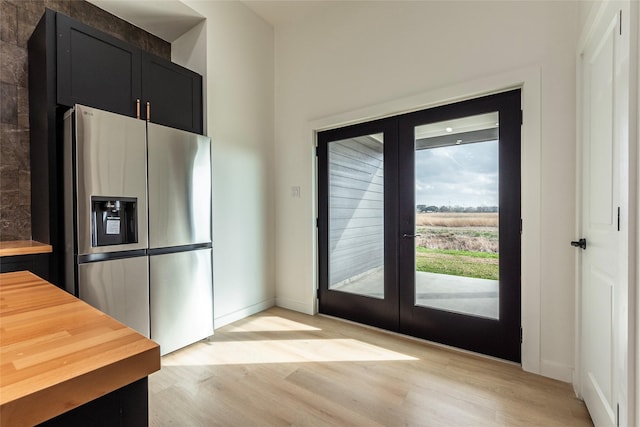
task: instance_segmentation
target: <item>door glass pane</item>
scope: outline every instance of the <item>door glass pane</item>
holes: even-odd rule
[[[494,112],[415,127],[415,197],[416,205],[415,244],[415,305],[482,317],[498,319],[499,295],[498,182],[498,113]]]
[[[329,205],[329,289],[378,298],[384,298],[384,183],[383,134],[374,134],[328,143]]]

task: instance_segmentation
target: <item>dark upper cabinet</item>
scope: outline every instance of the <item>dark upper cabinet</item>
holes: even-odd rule
[[[133,117],[137,116],[136,100],[141,99],[140,118],[145,118],[146,103],[142,98],[143,84],[148,80],[144,90],[150,100],[152,122],[202,134],[202,80],[200,76],[166,60],[146,56],[142,50],[50,9],[46,10],[28,41],[29,81],[29,105],[31,172],[32,239],[53,245],[53,252],[28,268],[46,268],[47,280],[64,288],[65,277],[64,254],[64,226],[61,125],[66,108],[78,103]],[[0,268],[18,268],[30,259],[11,260],[3,259]],[[143,68],[143,57],[146,63]]]
[[[202,133],[202,78],[199,74],[166,60],[145,52],[142,56],[142,98],[144,102],[143,117],[147,119],[147,111],[149,114],[149,121],[197,133]]]
[[[203,129],[202,102],[202,78],[199,74],[166,60],[143,51],[127,43],[68,17],[56,12],[57,54],[57,104],[67,106],[81,104],[129,116],[146,119],[148,109],[151,122],[201,134]]]
[[[67,106],[82,104],[129,116],[136,116],[136,100],[141,99],[141,51],[125,42],[103,33],[91,27],[76,21],[58,12],[56,16],[57,42],[57,103]]]

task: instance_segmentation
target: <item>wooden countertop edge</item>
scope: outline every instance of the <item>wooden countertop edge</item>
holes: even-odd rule
[[[158,344],[140,335],[133,330],[129,330],[134,338],[137,334],[139,339],[112,349],[122,349],[109,356],[103,356],[90,363],[79,364],[77,370],[70,366],[62,377],[55,381],[50,378],[30,385],[18,385],[22,390],[12,390],[9,384],[4,384],[0,389],[0,426],[30,426],[52,418],[146,377],[160,369],[160,349]],[[97,331],[96,337],[100,337],[102,327],[109,329],[123,325],[30,272],[0,273],[0,286],[3,303],[7,307],[0,311],[0,320],[12,319],[14,327],[25,328],[28,324],[26,316],[32,309],[36,317],[43,317],[43,311],[54,309],[59,313],[69,311],[74,319],[92,322],[96,320],[101,320],[91,327]],[[65,330],[69,323],[69,319],[54,326],[49,331]],[[33,300],[27,296],[33,291],[37,292],[39,300]],[[26,339],[39,338],[36,330],[33,334],[27,335]],[[50,299],[49,305],[43,305],[43,298]],[[12,304],[16,305],[17,313],[11,313]],[[88,352],[90,357],[102,355]],[[14,381],[10,384],[20,384],[20,381]],[[78,305],[82,306],[82,310],[78,310]]]
[[[17,240],[15,241],[0,241],[0,257],[26,255],[50,253],[54,250],[51,245],[31,240]]]
[[[160,369],[160,347],[156,345],[128,358],[113,363],[60,383],[6,403],[0,407],[0,419],[2,425],[21,426],[28,426],[43,422],[107,394],[143,378]]]

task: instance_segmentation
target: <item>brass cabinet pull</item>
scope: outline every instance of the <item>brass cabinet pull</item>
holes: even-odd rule
[[[139,119],[140,119],[140,99],[137,99],[136,102],[136,118]]]
[[[150,102],[147,102],[146,105],[146,119],[148,123],[150,120]]]

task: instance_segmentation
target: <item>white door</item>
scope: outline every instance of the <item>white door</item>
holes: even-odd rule
[[[582,237],[586,238],[586,249],[581,250],[581,283],[579,288],[580,302],[580,390],[596,427],[630,425],[633,416],[629,408],[629,388],[633,383],[630,373],[629,342],[628,336],[630,315],[628,275],[629,233],[628,226],[629,200],[629,37],[628,24],[629,2],[608,2],[603,4],[581,56],[582,102],[581,106],[582,140],[581,219]]]

